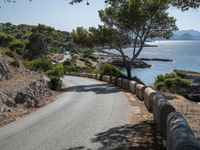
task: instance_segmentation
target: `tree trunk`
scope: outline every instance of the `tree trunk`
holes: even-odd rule
[[[127,76],[130,81],[132,79],[131,68],[131,63],[129,61],[128,65],[126,65]]]

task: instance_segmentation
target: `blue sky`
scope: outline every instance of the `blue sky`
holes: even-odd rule
[[[104,0],[91,0],[89,7],[85,3],[74,5],[69,5],[69,0],[33,0],[30,3],[29,0],[16,0],[17,2],[13,4],[3,3],[3,0],[0,1],[2,7],[0,10],[0,22],[10,22],[14,24],[31,24],[36,25],[39,23],[44,24],[55,27],[57,29],[63,30],[70,31],[78,26],[88,27],[92,26],[96,26],[101,23],[98,14],[98,10],[99,10],[105,7]],[[175,17],[177,20],[177,25],[181,30],[194,29],[200,31],[200,10],[191,10],[186,12],[182,12],[174,8],[170,8],[169,11],[170,15]]]

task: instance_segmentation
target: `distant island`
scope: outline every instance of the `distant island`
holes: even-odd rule
[[[173,36],[172,36],[171,40],[200,40],[200,32],[199,31],[191,30],[182,30],[174,32]]]

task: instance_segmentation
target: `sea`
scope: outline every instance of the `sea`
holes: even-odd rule
[[[173,60],[172,62],[152,61],[148,61],[146,62],[152,65],[152,67],[151,68],[139,69],[132,69],[132,76],[137,76],[141,81],[147,85],[152,86],[155,80],[155,79],[158,75],[172,72],[175,69],[179,69],[195,71],[200,72],[200,40],[197,40],[193,41],[158,41],[146,43],[148,44],[157,45],[157,47],[145,47],[141,53],[139,57],[140,58],[152,58],[169,59]],[[131,56],[132,52],[131,48],[127,48],[123,50],[125,51],[126,55]],[[125,70],[122,71],[126,74]]]

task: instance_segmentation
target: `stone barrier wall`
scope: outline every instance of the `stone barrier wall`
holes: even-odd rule
[[[181,113],[177,112],[173,112],[169,114],[167,118],[167,141],[167,150],[200,150],[200,145],[196,138],[195,138],[194,134],[189,125],[187,121],[183,116]]]
[[[145,85],[141,84],[137,84],[136,87],[136,95],[140,100],[144,100],[144,91],[146,87]]]
[[[129,84],[129,91],[133,93],[134,94],[136,94],[136,86],[138,83],[134,81],[130,81]]]
[[[122,86],[122,78],[117,78],[117,86],[121,88]]]
[[[117,77],[111,77],[111,84],[116,85],[117,85]]]
[[[97,75],[96,74],[92,74],[92,78],[95,79],[97,79]]]
[[[156,121],[158,127],[163,138],[164,137],[165,139],[166,135],[166,127],[167,119],[168,115],[172,112],[175,112],[175,109],[164,97],[157,95],[155,96],[154,96],[153,115]]]
[[[126,79],[122,79],[122,88],[126,90],[129,90],[129,84],[130,80]]]
[[[136,95],[140,100],[144,100],[144,104],[149,112],[152,113],[158,127],[163,138],[166,138],[167,148],[167,150],[200,150],[200,145],[198,141],[195,137],[192,131],[192,130],[186,120],[181,114],[176,112],[175,108],[171,105],[165,97],[154,90],[153,89],[142,84],[138,84],[138,83],[134,81],[130,81],[126,79],[119,78],[102,75],[98,74],[96,75],[88,73],[78,73],[80,74],[74,73],[66,73],[66,75],[78,76],[91,78],[106,82],[110,84],[110,83],[119,87],[123,89],[128,90],[132,93]]]
[[[158,94],[156,91],[149,87],[147,87],[144,92],[144,103],[148,111],[151,113],[153,112],[153,97],[157,94]]]

